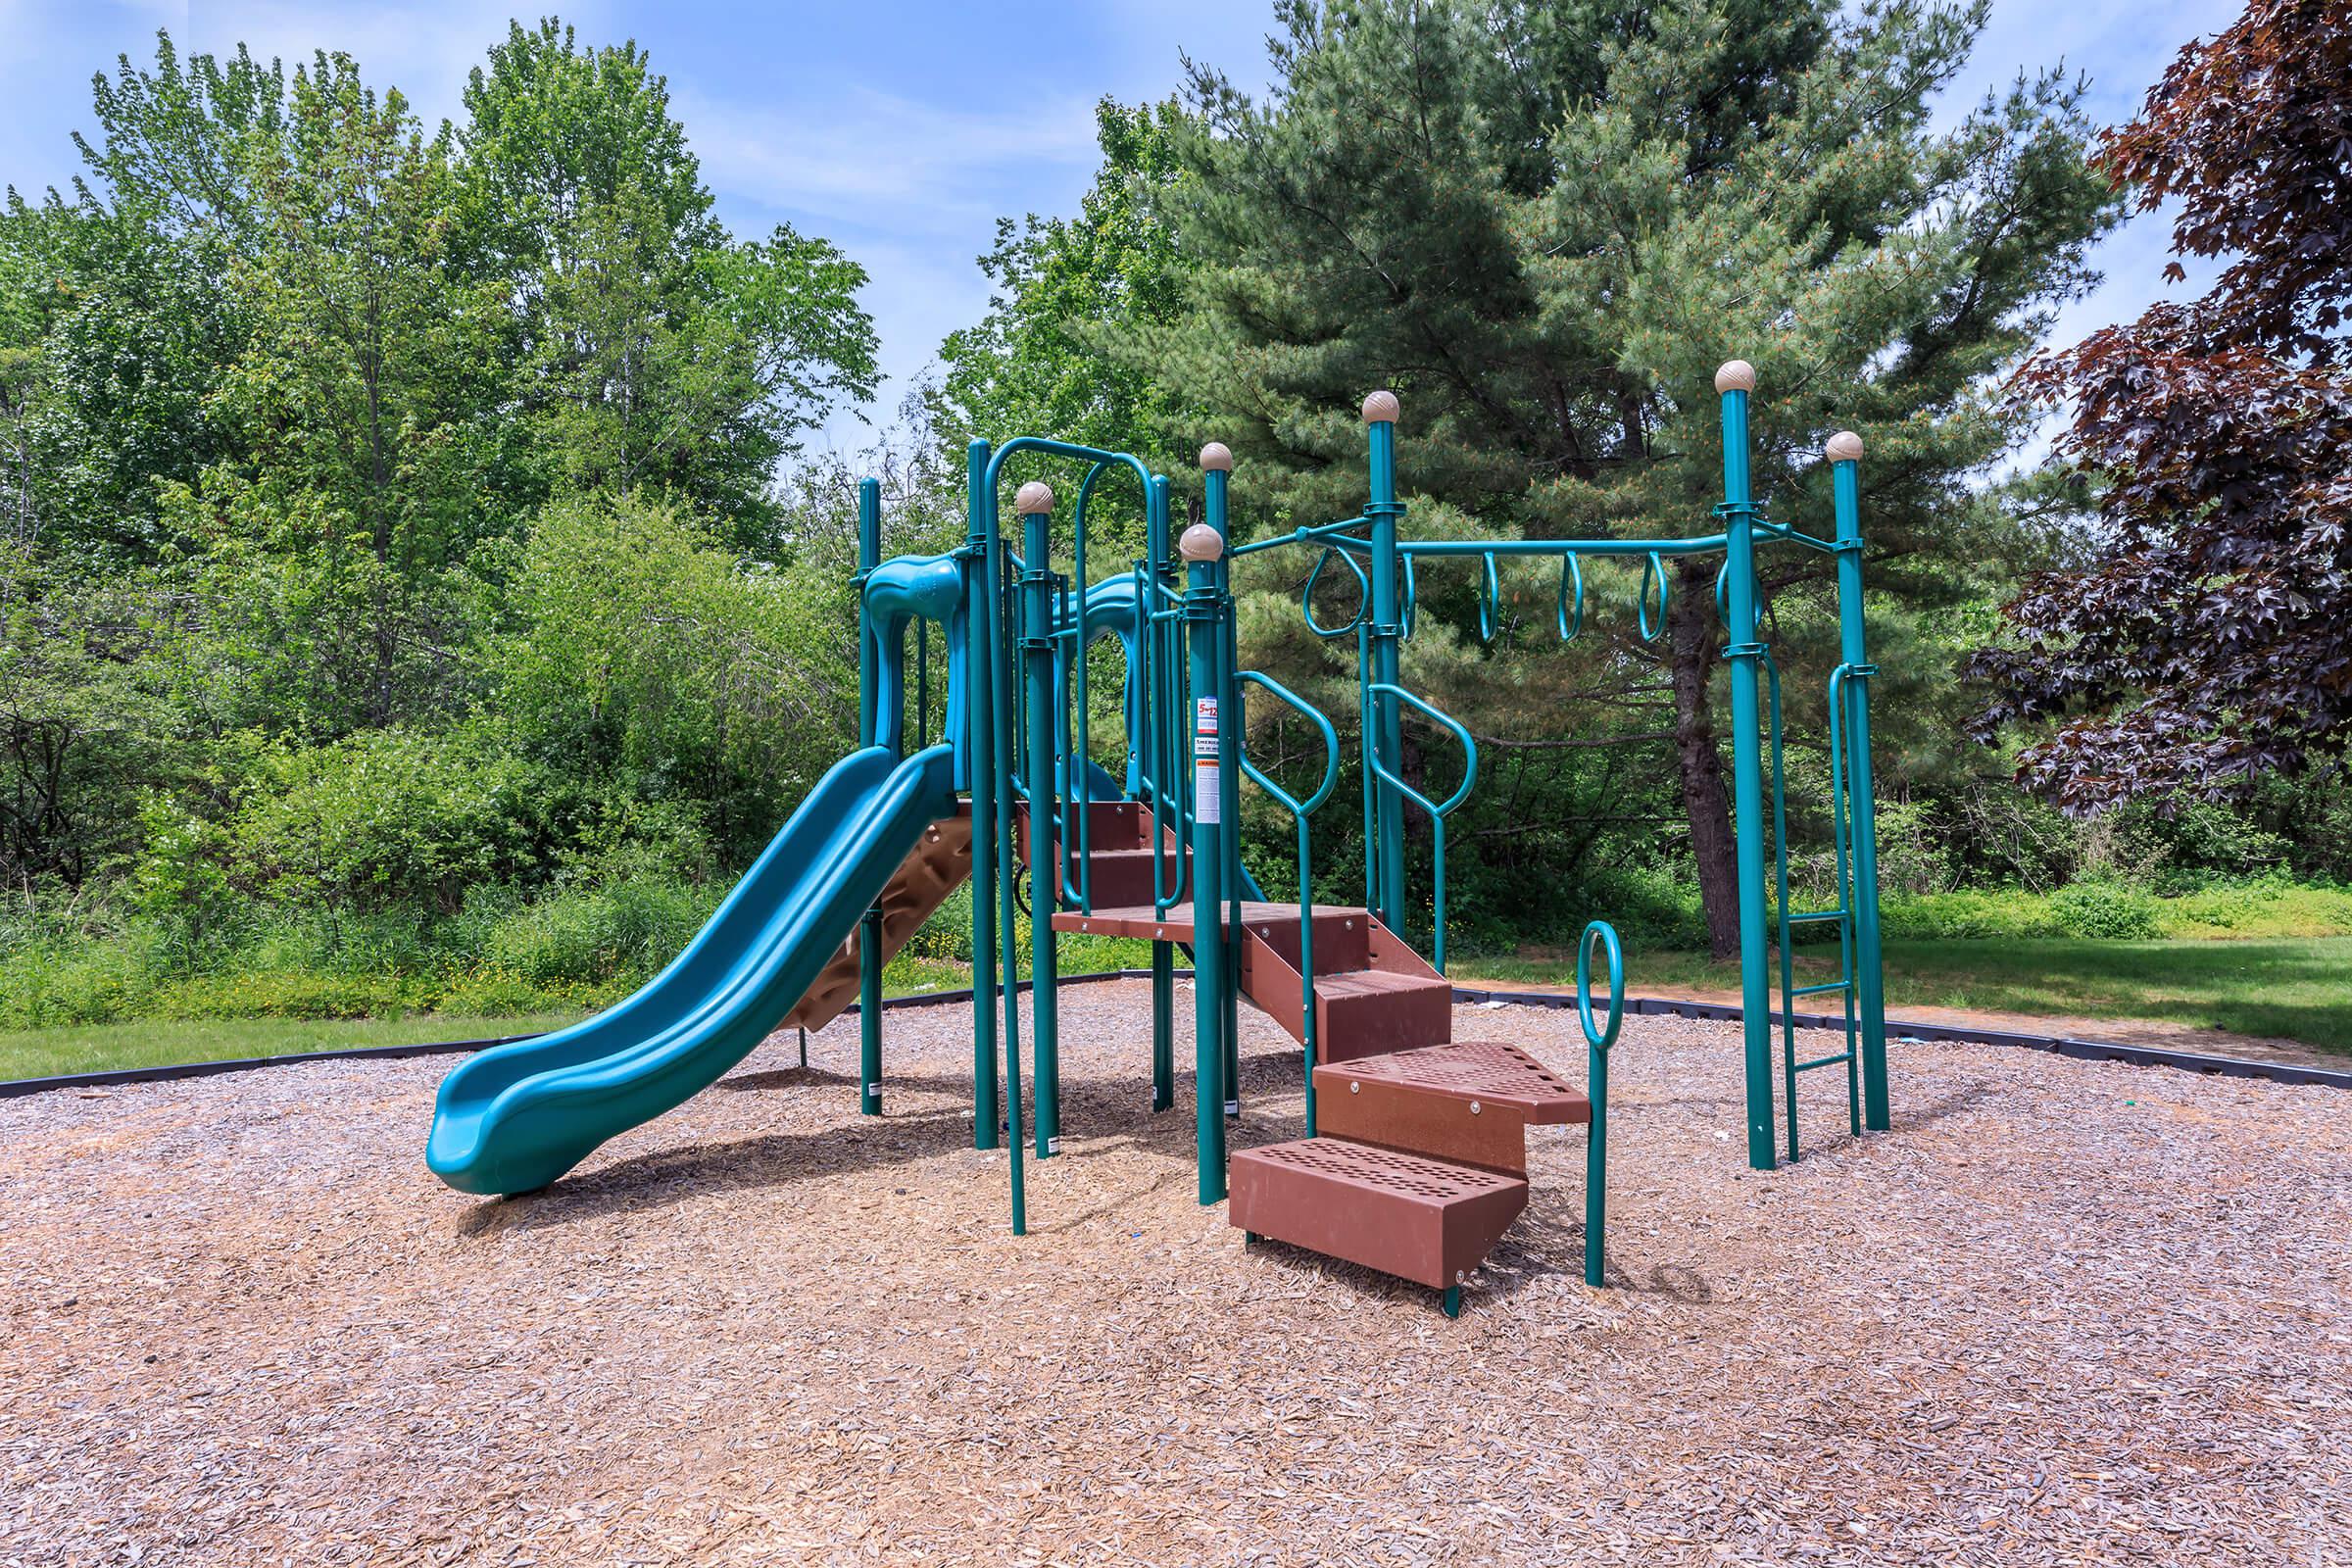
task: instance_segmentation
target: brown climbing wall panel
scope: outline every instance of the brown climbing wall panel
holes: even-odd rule
[[[895,872],[876,904],[881,913],[883,960],[895,955],[971,871],[971,823],[967,805],[955,816],[935,822]],[[858,942],[864,926],[860,921],[779,1027],[819,1029],[858,1000],[859,985]]]

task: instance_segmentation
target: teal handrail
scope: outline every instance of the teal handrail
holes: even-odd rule
[[[1256,766],[1247,754],[1247,711],[1238,714],[1234,734],[1236,758],[1242,773],[1292,811],[1297,833],[1298,892],[1300,913],[1299,939],[1306,1126],[1307,1136],[1316,1136],[1314,1070],[1318,1057],[1313,954],[1313,906],[1308,817],[1337,787],[1340,757],[1337,731],[1329,718],[1280,684],[1257,670],[1239,671],[1235,691],[1246,685],[1260,686],[1316,725],[1326,749],[1326,765],[1320,784],[1303,803]]]
[[[1456,791],[1442,804],[1434,803],[1388,767],[1370,745],[1364,748],[1366,769],[1423,808],[1431,819],[1433,832],[1433,963],[1441,975],[1446,971],[1446,870],[1445,818],[1470,795],[1477,775],[1477,751],[1474,738],[1465,726],[1408,690],[1391,683],[1369,682],[1363,688],[1371,698],[1388,697],[1401,702],[1452,732],[1464,749],[1464,774]]]

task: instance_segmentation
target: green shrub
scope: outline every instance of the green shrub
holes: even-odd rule
[[[544,988],[599,986],[620,978],[649,978],[684,948],[714,910],[720,893],[651,880],[634,880],[601,888],[566,892],[494,916],[466,956],[472,964],[510,974],[529,985]]]
[[[2054,915],[2048,898],[2016,890],[1960,890],[1931,895],[1882,898],[1882,930],[1889,937],[1912,940],[2025,939],[2053,937],[2066,934]],[[1826,925],[1820,929],[1825,938],[1835,937],[1835,927]]]
[[[2159,935],[2161,923],[2157,902],[2144,892],[2120,884],[2104,882],[2080,882],[2059,890],[2048,899],[2051,916],[2066,935],[2102,940],[2149,939]]]
[[[367,910],[401,909],[455,913],[469,886],[511,881],[534,872],[553,858],[544,806],[549,781],[519,756],[461,735],[430,735],[398,728],[364,732],[330,746],[270,754],[228,826],[230,872],[235,882],[276,902]]]

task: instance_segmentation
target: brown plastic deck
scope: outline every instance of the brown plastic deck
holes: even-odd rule
[[[1229,1212],[1233,1224],[1254,1235],[1280,1240],[1441,1290],[1452,1286],[1478,1264],[1527,1204],[1529,1188],[1525,1178],[1336,1138],[1320,1137],[1247,1150],[1231,1156]]]

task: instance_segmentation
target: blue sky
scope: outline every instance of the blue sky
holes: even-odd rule
[[[890,382],[872,415],[883,418],[949,330],[977,318],[988,291],[973,259],[991,243],[997,216],[1072,211],[1094,169],[1093,103],[1105,92],[1127,100],[1163,96],[1181,80],[1183,53],[1220,67],[1245,84],[1262,83],[1269,0],[1101,0],[1054,5],[1028,0],[867,0],[863,3],[735,8],[677,0],[668,4],[575,3],[561,11],[591,41],[636,38],[670,81],[674,101],[726,219],[742,232],[761,232],[781,220],[840,243],[873,275],[863,300],[876,318]],[[455,114],[466,74],[504,31],[512,8],[441,1],[180,4],[113,0],[0,0],[0,179],[29,193],[75,171],[68,130],[90,127],[88,79],[122,52],[150,60],[155,30],[168,27],[184,52],[226,51],[240,41],[292,62],[321,47],[349,50],[374,82],[399,86],[428,121]],[[2063,9],[2034,0],[1994,0],[1992,19],[1967,75],[1945,98],[1950,119],[2022,70],[2064,62],[2091,76],[2091,113],[2103,122],[2127,119],[2181,42],[2227,25],[2239,8],[2229,0],[2079,0]],[[2145,220],[2129,225],[2101,250],[2107,284],[2061,318],[2061,340],[2133,314],[2164,290],[2165,228]],[[864,444],[862,428],[843,417],[827,433],[845,447]]]

